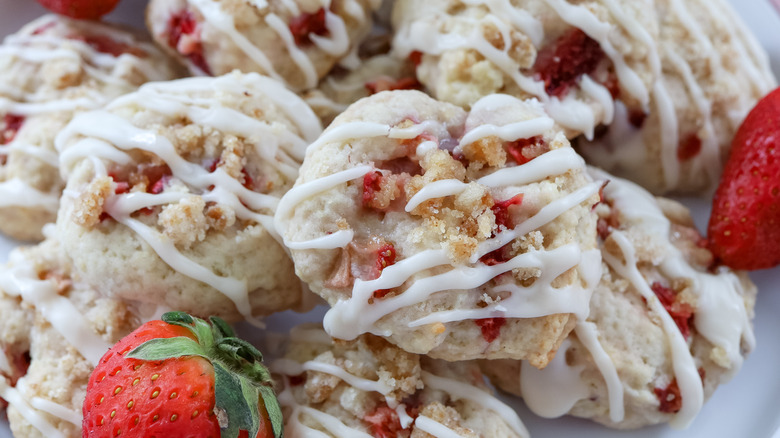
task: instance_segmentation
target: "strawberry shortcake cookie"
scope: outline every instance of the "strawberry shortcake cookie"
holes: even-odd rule
[[[603,191],[602,201],[595,209],[599,217],[598,228],[604,263],[602,279],[594,291],[587,320],[579,322],[573,333],[562,345],[553,361],[542,371],[519,361],[483,361],[483,368],[499,388],[522,396],[531,410],[544,417],[556,417],[566,414],[588,418],[611,427],[630,428],[665,422],[679,428],[689,424],[716,388],[734,375],[753,346],[752,320],[756,289],[745,273],[732,271],[715,263],[711,253],[704,247],[687,209],[675,201],[654,197],[637,185],[593,169],[591,173],[595,179],[610,179]]]
[[[296,185],[281,201],[274,221],[295,262],[297,275],[332,305],[324,320],[325,329],[335,338],[350,340],[365,332],[383,336],[405,350],[450,360],[477,358],[524,358],[543,367],[574,325],[576,313],[587,312],[587,302],[600,274],[600,259],[596,248],[595,215],[591,212],[600,185],[586,177],[584,163],[537,101],[522,101],[506,95],[494,95],[475,102],[470,113],[450,104],[437,101],[418,91],[385,91],[359,101],[341,114],[309,149]]]
[[[277,392],[285,419],[285,436],[359,437],[399,437],[456,436],[463,437],[528,438],[528,432],[514,410],[493,396],[477,366],[469,362],[450,363],[405,352],[379,337],[367,334],[350,341],[332,340],[318,324],[295,327],[291,333],[291,340],[286,356],[272,363],[271,370],[279,386]]]
[[[119,300],[102,296],[93,289],[73,279],[67,264],[60,257],[56,241],[50,238],[35,247],[18,249],[11,253],[9,263],[0,270],[0,398],[7,403],[7,415],[12,433],[17,437],[81,437],[81,410],[89,375],[102,356],[113,344],[140,324],[144,309]]]
[[[316,139],[321,129],[317,117],[303,101],[272,79],[257,74],[234,73],[216,78],[193,78],[149,84],[110,103],[105,110],[79,114],[56,138],[67,185],[57,220],[57,231],[64,249],[82,279],[107,295],[163,305],[202,316],[216,315],[235,321],[292,307],[301,299],[301,285],[273,227],[273,214],[282,195],[293,185],[307,144]]]
[[[0,231],[20,240],[39,240],[43,238],[41,230],[43,225],[55,220],[60,193],[64,185],[57,172],[58,158],[53,144],[56,133],[78,112],[97,108],[119,95],[132,91],[148,80],[165,80],[175,77],[174,69],[157,48],[142,37],[128,30],[105,24],[77,21],[54,15],[47,15],[28,24],[15,34],[8,36],[0,46]]]
[[[302,90],[314,88],[320,79],[339,62],[354,63],[357,59],[357,49],[360,42],[372,28],[372,12],[380,5],[378,0],[311,1],[297,0],[252,1],[248,0],[150,0],[147,12],[147,25],[156,41],[188,66],[193,74],[221,75],[236,69],[246,72],[259,72],[286,83],[291,89]]]
[[[768,63],[768,57],[726,1],[689,1],[666,0],[655,2],[661,20],[660,37],[655,50],[651,53],[654,65],[660,65],[662,76],[655,82],[649,108],[644,112],[636,112],[617,100],[614,121],[609,127],[602,127],[594,141],[578,140],[579,150],[588,161],[620,176],[629,178],[655,193],[673,192],[692,193],[712,191],[718,181],[733,138],[742,120],[759,99],[775,87],[776,83]]]

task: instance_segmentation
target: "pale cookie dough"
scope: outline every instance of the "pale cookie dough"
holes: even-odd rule
[[[290,436],[357,437],[454,437],[528,438],[528,432],[514,410],[493,396],[477,366],[468,362],[450,363],[415,355],[396,348],[378,336],[363,335],[352,341],[332,340],[319,325],[298,326],[292,330],[290,344],[286,356],[272,363],[271,369],[277,379],[277,391],[285,418],[285,435]]]
[[[587,311],[589,296],[599,279],[600,261],[596,247],[596,216],[590,211],[600,186],[585,175],[583,162],[537,101],[522,101],[506,95],[493,95],[475,103],[470,113],[450,104],[439,102],[417,91],[385,91],[359,101],[341,114],[309,149],[295,187],[283,197],[274,221],[292,254],[299,277],[332,305],[324,320],[325,329],[336,338],[350,340],[365,332],[380,335],[407,351],[449,360],[480,358],[524,358],[544,367],[575,322],[574,314]]]
[[[221,75],[236,69],[246,72],[259,72],[286,83],[291,89],[300,90],[314,88],[320,79],[339,62],[356,66],[358,45],[371,29],[372,23],[371,12],[379,7],[379,0],[339,0],[335,1],[307,0],[151,0],[147,10],[147,25],[155,40],[165,49],[187,65],[193,74]]]
[[[717,386],[729,380],[739,369],[745,357],[754,347],[751,319],[757,290],[746,274],[715,265],[711,253],[700,245],[702,241],[686,208],[672,200],[654,197],[637,185],[592,169],[593,178],[610,180],[603,192],[603,201],[596,208],[599,218],[599,233],[605,264],[602,278],[593,295],[588,320],[580,322],[549,365],[541,371],[518,361],[482,361],[483,369],[499,388],[522,396],[533,411],[545,417],[555,417],[567,414],[591,419],[611,427],[626,429],[667,422],[676,427],[685,427],[691,422]]]
[[[648,105],[653,84],[659,73],[654,70],[650,53],[658,35],[658,21],[651,0],[617,0],[611,1],[591,0],[572,2],[561,0],[498,0],[483,2],[460,0],[435,0],[431,1],[397,0],[393,12],[393,24],[396,31],[393,43],[395,56],[410,57],[417,65],[417,76],[435,98],[469,108],[481,97],[495,93],[505,93],[522,98],[535,97],[540,100],[551,117],[564,128],[570,138],[582,133],[591,138],[596,127],[612,122],[614,101],[618,98],[630,108],[642,109]]]
[[[0,397],[8,403],[7,413],[11,431],[16,438],[81,437],[81,411],[89,375],[101,357],[114,343],[141,324],[140,308],[117,299],[103,297],[92,289],[72,278],[67,265],[59,256],[59,249],[56,242],[50,239],[35,247],[18,249],[11,253],[9,264],[0,269],[0,391]]]
[[[615,119],[611,126],[600,130],[595,141],[579,140],[579,150],[588,161],[620,176],[631,179],[654,193],[707,193],[716,187],[734,135],[742,120],[757,101],[776,86],[766,53],[729,4],[723,0],[706,1],[656,0],[655,6],[661,19],[660,36],[653,58],[662,67],[662,75],[654,86],[650,105],[647,112],[629,110],[621,103],[617,102]]]
[[[42,225],[55,221],[59,197],[64,184],[58,174],[58,157],[54,147],[54,139],[58,131],[78,112],[98,108],[117,96],[132,91],[146,81],[171,79],[177,76],[173,66],[157,48],[142,36],[122,27],[72,20],[60,16],[48,15],[27,24],[18,32],[5,38],[0,48],[0,231],[20,240],[42,240]]]
[[[230,320],[248,319],[293,307],[301,300],[301,284],[294,274],[293,264],[278,241],[272,218],[280,197],[293,185],[307,144],[315,139],[321,130],[318,119],[305,103],[274,80],[259,75],[235,73],[216,78],[192,78],[144,85],[138,92],[121,97],[102,110],[78,115],[59,136],[57,146],[61,151],[62,167],[68,182],[57,220],[57,233],[79,276],[106,295],[162,305],[200,316],[217,315]]]

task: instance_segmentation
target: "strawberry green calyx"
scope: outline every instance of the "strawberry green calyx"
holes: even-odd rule
[[[241,430],[247,431],[249,437],[256,437],[263,421],[263,408],[267,413],[273,429],[274,437],[278,438],[282,437],[283,419],[281,409],[272,387],[272,382],[269,371],[262,363],[262,354],[252,345],[236,336],[231,327],[220,318],[210,317],[208,322],[202,319],[193,317],[183,312],[167,312],[160,318],[166,323],[186,328],[192,333],[192,337],[175,337],[149,340],[131,351],[125,357],[149,361],[157,361],[188,356],[199,356],[209,361],[214,368],[215,404],[214,409],[218,419],[222,438],[234,438],[239,436]]]

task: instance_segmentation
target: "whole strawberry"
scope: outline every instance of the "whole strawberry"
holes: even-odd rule
[[[96,20],[112,11],[116,6],[120,0],[38,0],[38,2],[50,11],[76,19],[87,19]]]
[[[747,116],[732,142],[731,153],[713,201],[713,207],[708,229],[709,246],[714,255],[724,264],[733,268],[751,270],[768,268],[780,264],[780,89],[776,89],[760,101]]]
[[[261,364],[262,357],[259,351],[245,341],[235,337],[231,328],[219,318],[211,318],[209,323],[181,312],[170,312],[163,315],[162,320],[148,322],[113,346],[102,358],[90,377],[83,409],[83,437],[239,437],[282,437],[282,414],[273,390],[268,370]]]

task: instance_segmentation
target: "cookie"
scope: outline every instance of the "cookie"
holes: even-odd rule
[[[344,58],[357,58],[356,51],[361,40],[368,34],[372,25],[371,12],[380,6],[378,0],[352,0],[341,2],[325,3],[295,0],[291,1],[273,0],[260,2],[245,0],[151,0],[147,10],[147,25],[153,37],[160,45],[187,65],[193,74],[222,75],[236,69],[246,72],[259,72],[285,83],[294,90],[313,89],[322,77]]]
[[[293,265],[277,239],[272,220],[278,200],[293,184],[307,144],[320,133],[319,121],[307,105],[279,83],[261,75],[234,73],[216,78],[193,78],[149,84],[112,102],[103,110],[78,115],[58,137],[62,168],[68,182],[57,220],[57,232],[79,278],[110,296],[163,305],[200,316],[217,315],[229,320],[248,319],[293,307],[301,299],[301,284],[294,274]]]
[[[54,139],[57,133],[76,113],[97,108],[119,95],[132,91],[145,82],[175,78],[175,70],[163,55],[143,37],[127,29],[106,24],[83,22],[49,14],[28,24],[15,34],[8,36],[0,47],[0,152],[0,231],[20,240],[39,240],[43,239],[42,226],[55,220],[59,197],[64,184],[58,173],[58,157],[54,147]]]
[[[670,192],[693,194],[714,190],[729,152],[732,139],[743,119],[756,102],[776,86],[766,54],[727,2],[721,0],[687,2],[665,0],[654,2],[661,18],[660,36],[654,56],[656,64],[660,64],[662,76],[655,83],[648,111],[632,111],[617,100],[614,122],[600,131],[598,137],[592,141],[581,139],[577,142],[578,149],[589,162],[621,177],[628,178],[657,194]]]
[[[498,94],[478,101],[469,113],[453,105],[436,101],[420,92],[403,90],[379,92],[352,105],[309,147],[295,187],[283,197],[274,220],[294,260],[297,275],[332,306],[323,321],[327,332],[336,338],[350,340],[364,333],[380,334],[406,351],[449,360],[510,357],[527,359],[543,367],[574,324],[574,314],[586,311],[591,288],[597,284],[600,264],[596,247],[595,216],[591,211],[600,187],[584,174],[584,163],[538,103]]]
[[[46,240],[38,246],[18,249],[11,253],[9,264],[0,270],[0,347],[0,395],[8,404],[7,416],[13,436],[26,437],[81,436],[81,409],[90,373],[101,357],[109,347],[140,324],[142,309],[120,300],[103,297],[92,289],[73,279],[66,264],[59,258],[59,248],[54,240]]]
[[[599,218],[599,232],[604,261],[603,277],[593,294],[588,319],[579,323],[548,367],[541,371],[518,361],[483,361],[483,369],[500,389],[522,396],[532,410],[545,417],[556,417],[565,414],[588,418],[614,428],[633,428],[665,422],[679,428],[689,424],[716,388],[735,374],[754,345],[751,321],[755,302],[756,288],[744,272],[736,272],[715,264],[711,253],[701,245],[702,241],[686,208],[672,200],[654,197],[635,184],[591,168],[593,178],[610,180],[603,191],[603,202],[596,207]]]
[[[278,394],[285,418],[285,433],[291,436],[388,436],[421,437],[425,436],[500,437],[529,437],[528,432],[514,411],[493,396],[477,366],[473,363],[450,363],[410,354],[393,346],[381,338],[373,335],[363,335],[352,341],[333,340],[317,325],[295,327],[291,333],[291,342],[285,357],[272,363],[271,370],[279,380]]]

